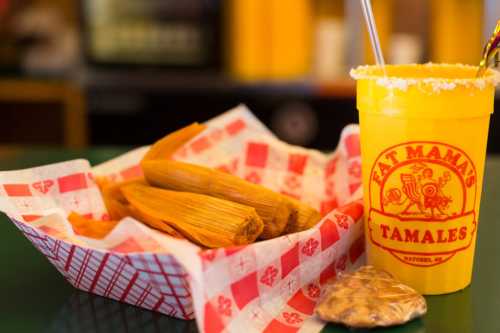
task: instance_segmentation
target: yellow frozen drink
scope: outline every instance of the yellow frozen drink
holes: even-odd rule
[[[478,222],[489,121],[493,109],[495,86],[498,77],[496,71],[488,70],[483,78],[476,78],[477,67],[460,65],[445,65],[427,64],[386,66],[387,77],[377,66],[363,66],[351,71],[352,76],[357,80],[357,106],[360,117],[362,165],[365,212],[365,228],[367,257],[370,264],[386,270],[424,294],[441,294],[460,290],[470,284]]]

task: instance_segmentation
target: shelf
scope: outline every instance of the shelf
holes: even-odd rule
[[[56,104],[62,107],[63,115],[62,119],[63,135],[64,144],[69,147],[82,147],[86,145],[87,139],[86,105],[84,97],[80,88],[75,82],[67,80],[45,79],[25,77],[10,77],[0,78],[0,103],[14,107],[19,104],[24,106],[15,109],[16,116],[23,117],[22,110],[28,110],[33,109],[41,113],[43,109],[39,108],[38,104]],[[10,108],[6,107],[3,112],[8,112]]]
[[[321,83],[310,80],[287,81],[245,82],[237,81],[221,73],[205,71],[176,71],[142,70],[94,70],[83,71],[82,82],[87,89],[98,90],[108,89],[113,90],[129,90],[141,92],[150,92],[155,93],[169,91],[180,93],[199,93],[222,94],[227,93],[277,95],[292,95],[334,98],[355,98],[355,81],[346,78],[332,83]]]

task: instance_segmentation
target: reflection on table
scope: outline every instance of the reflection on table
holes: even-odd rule
[[[195,320],[188,321],[182,320],[146,310],[116,301],[80,291],[75,291],[61,309],[58,314],[54,319],[50,327],[50,332],[65,333],[76,333],[111,332],[115,333],[122,332],[134,333],[161,332],[190,333],[198,332]]]

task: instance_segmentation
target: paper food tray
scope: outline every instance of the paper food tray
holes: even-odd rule
[[[22,170],[0,172],[0,208],[71,284],[79,289],[182,319],[196,319],[200,332],[278,332],[317,331],[324,325],[313,319],[313,310],[326,282],[340,272],[358,266],[364,259],[364,245],[361,194],[361,173],[358,126],[351,125],[344,128],[336,151],[328,154],[289,145],[278,140],[243,105],[207,122],[208,128],[173,155],[178,160],[217,168],[301,200],[320,210],[325,218],[312,229],[245,246],[204,251],[194,244],[169,237],[130,218],[123,219],[103,241],[75,235],[66,217],[72,210],[97,219],[107,218],[106,210],[93,177],[105,175],[117,180],[127,179],[142,175],[138,164],[148,147],[139,148],[93,168],[86,160],[76,160]]]

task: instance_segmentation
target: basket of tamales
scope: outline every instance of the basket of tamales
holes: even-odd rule
[[[201,332],[246,331],[296,331],[309,325],[319,325],[310,318],[326,283],[339,273],[360,265],[364,257],[361,192],[361,173],[358,126],[350,125],[342,131],[337,149],[328,154],[287,144],[279,140],[244,106],[239,106],[203,124],[193,124],[169,134],[149,147],[141,147],[95,167],[81,159],[21,170],[0,172],[0,208],[75,288],[179,318],[196,320]]]

